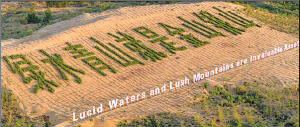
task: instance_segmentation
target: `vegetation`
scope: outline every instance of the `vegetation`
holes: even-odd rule
[[[52,16],[51,9],[49,7],[48,5],[48,7],[45,11],[45,19],[44,20],[48,23],[52,20]]]
[[[113,59],[125,67],[136,64],[140,64],[144,65],[144,63],[143,63],[126,53],[122,50],[111,43],[108,44],[110,45],[114,48],[118,50],[120,52],[128,57],[134,61],[130,61],[125,58],[107,46],[102,43],[96,39],[92,37],[89,39],[91,39],[100,45],[104,48],[117,56],[123,60],[127,62],[128,63],[124,63],[114,57],[106,52],[99,47],[97,46],[94,47],[97,49],[101,52],[105,54],[107,56]]]
[[[186,41],[192,44],[195,44],[193,45],[197,48],[201,46],[203,46],[207,44],[209,44],[209,42],[207,41],[204,42],[195,37],[191,34],[185,35],[181,33],[185,32],[185,30],[181,28],[177,28],[163,23],[158,23],[166,29],[171,36],[174,36],[178,34],[182,37],[179,38],[183,40],[188,40]],[[170,30],[172,29],[176,31],[174,31]]]
[[[295,34],[299,36],[299,1],[269,1],[243,2],[237,2],[236,0],[235,4],[239,4],[245,7],[244,9],[237,9],[238,13],[243,13],[247,15],[257,19],[267,24],[267,26],[271,28],[282,32]]]
[[[235,23],[244,27],[247,28],[254,26],[262,27],[261,26],[261,25],[256,24],[252,21],[246,19],[236,14],[231,12],[230,10],[229,13],[233,15],[230,15],[227,13],[216,7],[212,7],[215,9],[221,12],[223,12],[218,14],[229,20],[235,22]],[[228,16],[225,16],[226,14]],[[223,15],[224,13],[225,15]]]
[[[231,93],[222,87],[214,86],[214,90],[207,95],[209,96],[203,95],[200,101],[197,99],[197,95],[194,95],[193,101],[187,110],[195,112],[197,113],[192,116],[181,110],[173,113],[167,112],[150,114],[142,118],[137,117],[134,119],[120,121],[118,125],[119,127],[134,126],[159,126],[163,127],[178,126],[223,126],[246,127],[250,126],[254,127],[275,126],[284,126],[295,127],[299,126],[299,98],[295,95],[299,95],[298,86],[293,86],[289,88],[274,87],[265,87],[254,85],[250,82],[246,82],[238,87],[244,87],[242,92],[240,90],[236,89],[239,94]],[[285,101],[278,101],[280,100],[287,100]],[[225,113],[225,118],[223,113]]]
[[[245,30],[243,29],[237,28],[232,26],[231,24],[220,19],[206,11],[202,11],[198,14],[196,13],[192,13],[196,16],[203,21],[209,23],[213,24],[215,27],[224,29],[225,30],[235,35],[241,34],[241,32],[245,32]],[[209,20],[204,20],[207,19]]]
[[[140,45],[141,41],[139,40],[135,40],[135,38],[124,33],[120,32],[117,33],[124,37],[125,38],[121,38],[117,36],[110,33],[107,33],[113,37],[117,38],[116,42],[120,42],[120,40],[124,41],[128,40],[129,42],[123,44],[131,50],[135,52],[139,52],[139,53],[146,61],[149,58],[154,62],[158,61],[156,60],[161,60],[161,57],[165,58],[168,56],[162,52],[157,52],[152,49],[151,49],[145,45],[141,44]]]
[[[32,6],[30,9],[30,10],[26,18],[29,24],[30,23],[36,23],[40,22],[40,20],[35,14],[35,7]]]
[[[61,56],[62,55],[57,54],[53,54],[57,57],[56,58],[52,56],[45,51],[44,50],[40,50],[40,52],[41,52],[49,58],[41,60],[45,63],[50,63],[54,66],[56,67],[56,68],[59,72],[64,80],[68,80],[68,78],[65,73],[65,72],[61,71],[64,70],[71,75],[76,78],[76,82],[78,83],[82,83],[82,79],[71,71],[72,70],[76,72],[78,72],[82,74],[84,74],[86,73],[82,70],[76,69],[70,66],[65,64]]]
[[[173,46],[176,43],[172,42],[164,42],[169,39],[170,38],[168,38],[164,36],[159,38],[157,38],[156,37],[160,36],[151,30],[147,28],[143,27],[137,27],[139,28],[135,28],[134,30],[146,37],[149,38],[156,38],[156,39],[151,40],[152,43],[161,42],[160,45],[164,47],[171,53],[176,54],[174,51],[182,51],[188,49],[184,46],[180,47],[177,48]],[[149,36],[146,34],[148,34],[150,33],[153,34]],[[141,30],[145,30],[143,32],[139,31]]]
[[[14,62],[14,67],[11,63],[9,59],[5,56],[3,56],[3,58],[7,63],[10,67],[14,73],[19,73],[22,77],[24,83],[28,84],[34,79],[38,81],[38,84],[35,85],[33,89],[34,94],[35,93],[38,93],[39,88],[40,89],[44,90],[45,89],[44,86],[45,84],[47,86],[49,91],[52,93],[54,93],[55,90],[50,86],[52,85],[56,87],[58,87],[58,83],[57,85],[55,82],[45,79],[45,75],[44,72],[40,71],[36,72],[37,71],[34,71],[39,69],[39,67],[32,64],[24,55],[18,54],[16,55],[11,55],[10,58],[13,59],[17,59],[21,58],[22,60],[23,61]],[[31,74],[27,77],[25,77],[24,72],[30,72]],[[22,68],[19,66],[24,64],[26,64],[29,66]]]
[[[90,56],[92,57],[85,58],[80,60],[87,64],[101,74],[105,76],[108,75],[105,73],[101,71],[105,69],[110,69],[112,73],[117,73],[117,71],[112,67],[104,62],[100,59],[95,56],[91,56],[91,55],[95,55],[94,54],[93,52],[89,52],[85,49],[78,49],[81,48],[85,48],[80,44],[76,45],[72,45],[68,42],[65,43],[70,47],[65,48],[66,51],[72,50],[74,50],[69,53],[74,54],[78,53],[79,55],[72,56],[77,59],[80,58]],[[104,65],[100,67],[95,67],[98,65]],[[89,61],[97,61],[95,62],[89,63]],[[85,53],[86,52],[88,53]],[[80,80],[81,82],[81,79]]]
[[[3,82],[4,81],[2,78],[1,89],[1,126],[4,127],[24,127],[22,126],[33,127],[39,125],[49,126],[51,124],[49,120],[44,119],[39,119],[31,118],[20,111],[20,107],[19,107],[18,103],[20,103],[18,98],[13,94],[11,90],[7,89]]]
[[[195,24],[194,24],[186,20],[179,16],[178,17],[178,18],[187,23],[193,26],[193,27],[190,26],[186,24],[181,24],[184,26],[193,30],[198,33],[200,33],[200,34],[209,38],[211,38],[216,37],[222,35],[220,36],[225,36],[225,35],[219,32],[218,32],[215,30],[200,23],[193,20],[193,22],[197,23]],[[212,31],[216,33],[212,33],[207,30],[204,29],[196,25],[199,25],[205,28],[210,30],[211,31]],[[203,31],[207,33],[209,34],[206,34],[195,29],[196,28],[201,30]],[[193,28],[194,26],[195,28]]]
[[[70,19],[78,15],[85,13],[95,13],[102,12],[107,10],[119,8],[129,6],[143,6],[148,5],[169,4],[173,4],[178,2],[176,1],[145,1],[129,2],[131,1],[124,2],[120,2],[116,1],[112,2],[98,1],[32,1],[28,2],[17,2],[17,5],[10,2],[3,2],[0,4],[6,5],[1,8],[1,32],[1,39],[3,40],[12,39],[10,38],[18,39],[30,35],[34,32],[48,25],[54,24],[61,21]],[[43,10],[48,8],[52,9],[51,15],[51,19],[45,14]],[[33,23],[29,22],[26,18],[30,11],[30,15],[36,15],[34,16],[28,16],[33,18]],[[34,7],[34,9],[31,13],[30,7]],[[55,9],[54,12],[52,8],[62,8],[60,9]],[[71,8],[65,8],[69,6]]]

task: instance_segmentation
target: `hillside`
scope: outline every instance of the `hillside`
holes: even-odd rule
[[[184,110],[190,117],[199,112],[192,108],[187,107],[188,103],[193,100],[194,96],[209,95],[209,91],[200,87],[204,82],[208,82],[210,87],[227,85],[233,88],[247,82],[267,82],[271,84],[281,84],[277,87],[291,87],[299,84],[299,47],[248,65],[233,69],[210,78],[170,92],[119,108],[110,111],[107,102],[116,99],[139,94],[172,82],[181,80],[185,77],[192,79],[193,74],[210,70],[220,66],[246,58],[251,55],[256,55],[267,50],[271,50],[278,46],[284,47],[284,44],[297,42],[300,38],[296,35],[284,33],[270,28],[260,21],[237,12],[242,6],[224,2],[199,2],[201,3],[125,7],[100,13],[84,14],[71,19],[47,26],[35,32],[31,35],[17,40],[8,40],[1,43],[1,64],[2,86],[6,85],[20,100],[22,109],[31,117],[35,117],[46,114],[50,117],[50,121],[55,125],[65,121],[61,126],[72,126],[83,123],[88,125],[93,124],[100,126],[109,126],[116,125],[118,121],[136,116],[144,116],[152,113],[175,112],[179,109]],[[18,73],[14,73],[9,64],[3,57],[7,56],[11,63],[17,63],[23,56],[12,56],[18,58],[14,60],[8,56],[21,54],[34,65],[39,67],[28,66],[32,69],[44,72],[46,79],[55,83],[49,83],[53,89],[47,86],[36,88],[38,81],[33,78],[31,80],[24,78]],[[200,20],[193,12],[200,14],[199,11],[206,11],[222,20],[243,31],[236,35],[237,32],[229,32],[210,23]],[[94,123],[81,121],[77,123],[71,123],[73,112],[80,113],[91,109],[102,102],[104,113],[95,117]],[[176,17],[179,16],[188,21],[194,20],[214,30],[224,34],[210,38],[182,25],[184,21]],[[162,44],[150,42],[155,38],[148,38],[137,32],[134,29],[142,26],[149,29],[157,34],[156,38],[165,36],[169,38],[166,42],[173,42],[176,48],[185,46],[187,49],[177,49],[167,48]],[[219,15],[220,12],[212,7],[216,7],[226,12],[231,11],[240,16],[253,21],[256,25],[246,28]],[[109,35],[107,33],[122,37],[118,31],[140,40],[139,44],[126,45],[122,40]],[[182,28],[186,31],[172,36],[159,22],[178,28]],[[100,61],[101,65],[88,65],[81,59],[96,56]],[[189,42],[188,33],[202,41],[201,43]],[[109,47],[126,59],[134,62],[129,62],[108,50],[105,46]],[[76,57],[81,51],[77,50],[79,44],[88,51]],[[23,70],[26,78],[33,72]],[[62,61],[56,62],[60,57],[54,56],[55,52],[61,56]],[[100,41],[102,45],[91,39],[90,37]],[[135,50],[130,50],[130,46],[137,46]],[[230,82],[226,82],[223,78],[230,78]],[[21,69],[29,65],[20,65]],[[153,57],[154,52],[162,52],[157,54]],[[102,70],[94,69],[103,66]],[[109,52],[109,56],[102,52]],[[91,59],[94,63],[98,59]],[[128,65],[121,64],[127,61]],[[180,36],[188,38],[183,40]],[[88,52],[94,53],[83,55]],[[41,73],[38,78],[42,79]],[[57,88],[54,84],[60,85]],[[113,48],[112,44],[118,48]],[[139,51],[142,48],[146,50]],[[100,49],[95,48],[97,45]],[[119,62],[113,58],[117,58]]]

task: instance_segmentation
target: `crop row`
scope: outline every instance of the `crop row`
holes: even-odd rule
[[[134,29],[134,30],[139,33],[150,39],[160,36],[158,34],[150,30],[143,26],[139,27]],[[146,35],[150,33],[151,33],[153,34],[149,36],[150,35]],[[141,32],[141,30],[146,30],[143,32]]]
[[[219,32],[218,33],[215,29],[214,31],[213,29],[206,26],[200,23],[198,23],[202,25],[200,26],[204,26],[204,27],[213,31],[217,33],[212,33],[194,24],[186,20],[179,16],[176,18],[178,18],[187,23],[195,27],[195,28],[192,27],[187,25],[188,24],[182,24],[182,25],[195,31],[195,32],[200,33],[200,34],[209,38],[211,38],[222,35],[223,37],[224,35]],[[194,29],[196,28],[197,28],[209,34],[211,35],[204,34],[203,32],[199,32],[201,31]]]

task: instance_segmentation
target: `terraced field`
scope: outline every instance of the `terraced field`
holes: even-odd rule
[[[193,74],[205,71],[246,58],[251,55],[255,55],[278,46],[284,47],[284,44],[297,42],[299,37],[270,29],[260,22],[242,14],[237,14],[262,26],[253,26],[246,29],[240,25],[219,15],[220,12],[212,7],[217,7],[224,11],[232,11],[241,6],[222,2],[203,2],[190,4],[161,5],[138,7],[127,7],[100,14],[110,13],[106,18],[93,23],[72,28],[68,30],[59,32],[55,35],[41,40],[32,36],[32,41],[17,45],[13,41],[7,45],[2,46],[1,57],[19,54],[23,54],[32,64],[38,66],[40,71],[45,72],[45,79],[53,81],[59,85],[59,87],[52,86],[54,93],[48,92],[46,85],[44,90],[40,90],[35,94],[33,90],[38,81],[33,79],[29,84],[24,83],[21,75],[13,72],[5,60],[1,60],[2,85],[6,85],[15,92],[28,112],[36,111],[35,107],[40,107],[56,113],[71,122],[73,112],[78,113],[89,110],[94,106],[102,103],[105,111],[102,115],[98,116],[97,120],[102,121],[122,118],[139,114],[144,115],[154,112],[161,112],[174,111],[185,106],[192,99],[195,94],[200,95],[208,92],[197,87],[207,81],[212,85],[224,83],[223,78],[232,78],[228,85],[237,85],[244,80],[253,80],[273,82],[280,82],[281,86],[292,85],[292,81],[299,77],[299,47],[283,53],[218,75],[183,88],[110,111],[108,101],[149,91],[172,81],[178,81],[187,77],[191,80]],[[203,21],[193,14],[193,12],[200,14],[199,11],[206,11],[231,25],[231,27],[246,31],[236,35],[212,24]],[[190,22],[194,20],[225,35],[223,36],[207,37],[194,30],[180,25],[186,22],[176,17],[181,17]],[[82,74],[71,69],[72,74],[61,68],[67,77],[63,77],[61,73],[53,63],[41,61],[50,58],[40,51],[42,49],[55,59],[55,53],[60,55],[64,64],[76,69],[85,71]],[[132,40],[117,42],[115,38],[106,33],[110,33],[121,37],[118,31],[140,40],[139,46],[147,48],[133,50],[124,44]],[[186,31],[172,36],[160,23],[168,24],[173,27],[184,29]],[[147,37],[133,29],[143,26],[156,33],[155,36]],[[180,37],[190,34],[203,42],[210,42],[197,47],[196,44]],[[84,49],[81,54],[92,52],[92,53],[75,58],[76,53],[81,52],[76,49],[68,51],[64,48],[80,44]],[[89,65],[82,60],[89,57],[94,57],[101,59],[100,63]],[[168,38],[162,45],[160,41],[152,44],[151,40],[164,36]],[[175,50],[175,47],[187,47],[183,50]],[[72,21],[60,23],[63,25],[72,24]],[[9,58],[10,62],[17,62],[21,59],[13,60]],[[136,63],[125,67],[124,65],[131,62]],[[89,38],[91,37],[99,41],[102,45]],[[24,72],[26,78],[30,72]],[[103,66],[102,70],[94,69]],[[116,53],[110,52],[108,47]],[[158,55],[153,57],[154,51]],[[194,111],[188,111],[192,115]],[[128,46],[137,45],[133,43]],[[26,66],[20,64],[21,68]]]

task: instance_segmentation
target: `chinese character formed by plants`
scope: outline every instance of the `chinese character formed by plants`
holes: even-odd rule
[[[45,51],[44,50],[40,50],[40,52],[41,52],[49,58],[41,60],[45,63],[50,63],[54,66],[56,67],[56,68],[59,72],[64,80],[68,80],[68,78],[65,73],[64,71],[65,71],[71,75],[76,78],[76,82],[81,83],[82,83],[82,79],[75,74],[70,70],[72,70],[76,72],[78,72],[82,74],[85,74],[85,72],[81,70],[77,69],[74,68],[64,63],[63,59],[62,59],[61,55],[57,54],[53,54],[57,57],[56,58],[52,56]]]
[[[116,73],[117,71],[109,65],[104,62],[100,59],[95,56],[91,56],[91,55],[95,55],[94,54],[93,52],[89,52],[85,49],[80,49],[78,48],[83,48],[83,46],[79,44],[80,45],[72,45],[68,42],[65,43],[70,47],[68,47],[64,49],[68,51],[70,50],[74,50],[69,53],[75,54],[78,53],[79,55],[72,56],[77,59],[78,59],[78,58],[90,56],[89,58],[80,59],[84,62],[101,74],[105,76],[107,75],[106,73],[102,72],[102,70],[109,69],[110,69],[112,73]],[[104,65],[100,67],[95,67],[98,65]],[[97,61],[95,62],[91,62],[91,63],[88,61]],[[88,53],[85,53],[86,52]]]
[[[161,60],[161,57],[165,58],[168,56],[166,55],[162,52],[157,52],[150,48],[145,45],[141,44],[141,41],[139,40],[134,40],[136,39],[124,33],[119,32],[117,33],[124,37],[123,41],[129,40],[128,41],[130,42],[124,43],[125,46],[135,52],[139,52],[140,55],[146,60],[148,60],[149,57],[152,61],[156,62],[157,60]],[[121,38],[115,35],[112,37]],[[111,35],[110,33],[109,35]],[[116,41],[118,41],[117,39]]]
[[[178,34],[182,37],[179,37],[183,40],[185,40],[190,43],[195,44],[193,45],[197,48],[201,46],[203,46],[207,44],[208,44],[210,43],[206,41],[202,41],[195,37],[191,34],[185,35],[181,33],[186,31],[185,30],[181,28],[172,27],[172,26],[166,24],[160,23],[158,24],[162,25],[169,33],[169,34],[173,36]],[[175,31],[171,31],[171,29],[175,29]]]
[[[235,35],[241,34],[241,32],[245,32],[245,30],[244,29],[236,28],[232,26],[228,22],[224,22],[224,21],[205,11],[201,11],[199,14],[195,13],[192,13],[196,16],[203,21],[209,23],[214,24],[215,27],[224,29],[225,30]]]
[[[212,7],[215,9],[221,12],[221,13],[218,14],[229,20],[235,22],[235,23],[244,27],[247,28],[254,26],[262,27],[260,25],[256,24],[252,21],[246,19],[236,14],[231,12],[232,11],[227,11],[231,14],[233,15],[230,15],[227,13],[219,9],[220,8]]]
[[[35,93],[38,93],[39,88],[40,89],[44,90],[45,89],[44,85],[46,85],[46,86],[51,93],[54,93],[55,90],[50,86],[52,85],[56,87],[59,87],[55,82],[45,79],[45,75],[44,72],[40,71],[36,72],[37,71],[34,71],[39,69],[39,67],[34,65],[23,55],[17,54],[19,55],[11,55],[10,58],[12,59],[16,59],[20,58],[23,59],[22,61],[14,62],[14,67],[6,56],[3,57],[5,61],[6,61],[11,68],[14,73],[19,73],[22,77],[24,83],[28,84],[34,79],[38,81],[38,84],[35,85],[33,89],[34,94]],[[32,73],[28,76],[30,77],[25,77],[24,72],[30,72]],[[25,64],[29,65],[29,66],[22,68],[18,65],[22,65]]]
[[[202,35],[207,37],[210,38],[216,37],[222,35],[220,36],[225,36],[225,35],[211,28],[200,23],[193,20],[194,23],[192,23],[186,20],[179,16],[178,17],[178,18],[187,23],[189,24],[181,24],[184,26],[190,29],[191,29],[196,32],[201,34]],[[204,33],[198,30],[201,30],[205,32],[206,33]],[[204,28],[198,27],[200,26],[204,27]],[[207,29],[204,29],[205,27]],[[194,24],[195,23],[197,24]],[[189,26],[190,25],[192,26]],[[211,31],[213,32],[210,32]]]
[[[124,63],[114,57],[103,50],[100,47],[96,46],[95,45],[96,50],[97,48],[98,50],[106,55],[116,61],[122,65],[126,67],[132,65],[136,64],[140,64],[144,65],[145,64],[141,62],[128,54],[119,48],[114,45],[110,43],[108,44],[112,47],[116,49],[120,52],[128,57],[134,61],[130,61],[126,59],[126,58],[122,56],[118,53],[113,50],[96,39],[92,37],[90,39],[94,41],[100,45],[104,48],[117,56],[121,59],[127,62],[128,63]]]
[[[142,27],[135,28],[134,30],[139,33],[150,39],[160,36],[158,34],[150,30],[145,27],[142,26]],[[150,33],[151,33],[151,35],[146,35]]]
[[[186,49],[188,49],[184,46],[180,47],[177,48],[173,46],[176,43],[172,42],[164,42],[170,38],[165,37],[165,36],[157,38],[159,35],[154,32],[151,30],[147,28],[143,27],[137,27],[139,28],[135,28],[136,31],[140,33],[144,36],[149,38],[156,38],[150,41],[153,43],[160,42],[161,42],[160,45],[164,47],[170,52],[174,54],[177,54],[173,51],[182,51]],[[141,32],[137,31],[138,30],[145,30],[145,32]],[[153,34],[149,36],[145,34],[149,34],[147,33],[151,33]]]

